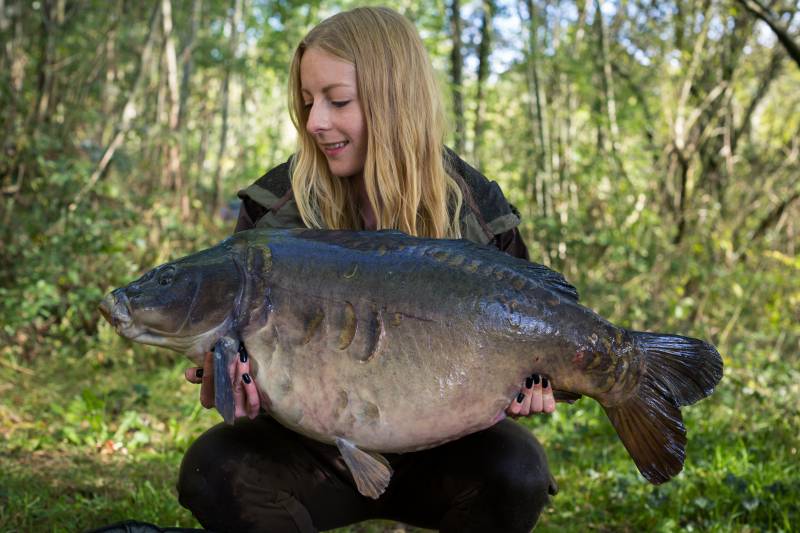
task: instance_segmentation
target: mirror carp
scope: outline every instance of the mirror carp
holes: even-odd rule
[[[709,395],[722,377],[722,359],[712,344],[682,336],[632,331],[614,325],[578,303],[578,293],[558,272],[468,241],[414,238],[396,231],[362,232],[300,229],[274,230],[255,229],[235,234],[214,247],[155,268],[126,287],[116,289],[101,302],[101,311],[120,335],[134,341],[179,350],[201,366],[204,353],[215,350],[216,404],[226,421],[233,423],[233,397],[228,369],[242,343],[250,355],[251,371],[265,407],[281,424],[310,438],[337,445],[361,493],[376,499],[387,487],[393,472],[380,453],[400,453],[430,448],[491,426],[501,420],[525,378],[535,373],[548,377],[562,398],[590,397],[600,403],[642,475],[653,484],[663,483],[682,471],[687,436],[680,409]]]

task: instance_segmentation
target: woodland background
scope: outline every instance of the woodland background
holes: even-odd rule
[[[598,406],[588,400],[524,421],[544,443],[561,491],[540,521],[540,530],[791,531],[800,523],[800,254],[800,4],[789,0],[620,1],[580,0],[387,1],[415,22],[429,50],[451,113],[450,146],[501,186],[523,215],[523,231],[533,259],[561,271],[581,291],[582,301],[616,323],[701,337],[716,343],[725,360],[725,376],[713,397],[684,411],[690,435],[685,472],[660,488],[648,485],[638,474]],[[186,361],[176,354],[132,345],[118,338],[95,311],[101,296],[156,264],[216,242],[232,230],[235,192],[293,153],[294,135],[286,109],[287,69],[294,47],[312,24],[357,2],[296,2],[289,0],[0,0],[0,531],[80,530],[131,517],[166,525],[197,525],[176,500],[174,486],[181,455],[196,436],[220,417],[199,407],[197,389],[182,380]],[[346,531],[399,531],[403,525],[373,521]]]

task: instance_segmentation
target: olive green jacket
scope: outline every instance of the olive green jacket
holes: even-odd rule
[[[460,216],[462,238],[483,244],[492,244],[513,255],[527,259],[527,251],[516,229],[520,222],[519,213],[505,198],[499,186],[485,177],[450,150],[445,149],[446,167],[450,169],[455,178],[461,182],[464,200]],[[290,169],[291,157],[285,162],[272,169],[250,186],[238,192],[242,205],[236,231],[252,228],[289,228],[305,226],[299,212],[291,191]]]

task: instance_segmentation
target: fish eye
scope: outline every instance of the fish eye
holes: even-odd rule
[[[166,269],[159,274],[158,281],[159,285],[164,286],[170,285],[172,283],[174,276],[174,272],[176,270],[172,267]]]

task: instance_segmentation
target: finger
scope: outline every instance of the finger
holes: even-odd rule
[[[234,412],[236,418],[243,416],[247,416],[247,405],[245,385],[243,375],[249,375],[250,367],[246,351],[240,351],[239,357],[235,361],[232,378],[235,407]]]
[[[516,397],[511,403],[511,405],[507,408],[507,412],[512,416],[516,416],[520,414],[523,402],[525,397],[523,393],[520,392]]]
[[[239,358],[236,364],[236,374],[234,391],[235,407],[235,416],[246,416],[251,419],[258,415],[261,403],[258,389],[252,377],[249,358],[246,350],[242,347]]]
[[[531,402],[531,406],[530,413],[538,413],[542,412],[543,405],[542,392],[542,386],[540,376],[537,374],[533,374],[533,382]]]
[[[200,398],[201,404],[208,409],[214,407],[214,380],[213,357],[213,353],[208,351],[205,355],[204,361]]]
[[[202,383],[202,379],[204,371],[202,367],[190,367],[185,370],[184,376],[186,380],[194,384],[198,384]]]
[[[542,378],[542,393],[543,407],[542,411],[545,413],[550,413],[554,412],[555,408],[555,401],[553,393],[552,384],[550,383],[548,378]]]
[[[531,414],[532,394],[532,389],[533,381],[532,376],[526,379],[523,387],[521,392],[524,394],[525,398],[523,401],[520,413],[523,416],[527,416]]]
[[[260,397],[255,382],[249,373],[246,373],[242,375],[243,383],[246,395],[246,406],[245,408],[246,414],[250,419],[254,418],[258,415],[260,407]]]

